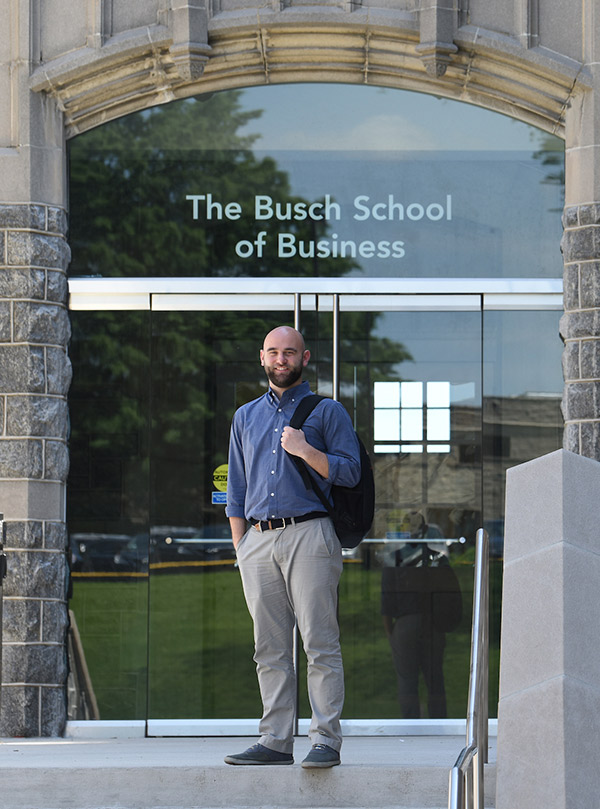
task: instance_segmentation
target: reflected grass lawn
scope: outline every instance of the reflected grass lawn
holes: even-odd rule
[[[151,580],[75,580],[71,608],[75,613],[102,719],[187,718],[256,718],[261,710],[254,665],[252,626],[244,601],[239,574],[235,568],[214,568],[209,571],[152,575]],[[360,564],[346,564],[340,587],[340,621],[346,680],[345,718],[401,718],[397,697],[396,676],[380,612],[381,570],[368,570]],[[463,615],[460,626],[447,636],[444,667],[449,717],[465,717],[469,670],[473,565],[467,554],[455,568],[463,593]],[[490,715],[496,715],[501,562],[492,561],[490,677]],[[300,716],[310,716],[305,686],[305,659],[301,659]],[[422,689],[422,704],[426,705],[426,692]]]

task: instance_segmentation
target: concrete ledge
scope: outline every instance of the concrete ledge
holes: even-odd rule
[[[64,736],[70,739],[85,740],[108,739],[131,739],[147,737],[232,737],[240,736],[251,737],[258,727],[258,719],[228,719],[202,720],[198,719],[156,720],[84,720],[67,722]],[[391,737],[418,736],[443,737],[448,736],[466,738],[466,721],[458,719],[437,719],[399,720],[341,720],[344,737]],[[299,719],[299,736],[308,736],[310,719]],[[489,719],[488,736],[497,736],[497,719]]]
[[[64,735],[66,739],[91,741],[92,740],[125,739],[141,739],[146,737],[146,720],[113,720],[85,721],[67,721]]]
[[[342,752],[342,766],[323,771],[304,771],[299,764],[309,748],[308,739],[297,740],[294,765],[281,767],[234,767],[223,764],[223,756],[244,749],[256,740],[251,738],[153,739],[80,741],[61,739],[4,740],[0,745],[0,766],[2,773],[2,809],[116,809],[196,809],[246,807],[304,807],[367,808],[404,807],[437,809],[448,805],[448,772],[465,742],[463,737],[434,737],[352,738],[345,740]],[[495,749],[493,745],[490,751],[491,764],[486,767],[486,807],[492,807],[495,787]]]

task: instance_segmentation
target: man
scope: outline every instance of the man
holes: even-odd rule
[[[311,356],[299,331],[282,325],[267,334],[259,357],[271,386],[266,394],[240,408],[234,415],[231,431],[227,497],[227,510],[247,604],[254,623],[255,657],[263,708],[259,742],[240,754],[225,757],[226,763],[239,765],[292,764],[296,684],[293,655],[293,632],[296,619],[308,661],[307,682],[312,714],[309,736],[313,746],[301,765],[306,768],[331,767],[340,763],[341,734],[340,718],[345,694],[337,617],[337,590],[342,568],[341,548],[331,521],[314,491],[307,489],[290,455],[301,457],[328,497],[332,483],[352,487],[360,478],[359,447],[350,419],[342,405],[327,398],[318,404],[299,431],[288,426],[298,402],[312,392],[301,376]]]

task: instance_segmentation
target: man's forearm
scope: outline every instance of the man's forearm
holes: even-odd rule
[[[329,475],[329,461],[327,455],[323,452],[306,443],[306,445],[303,450],[302,454],[298,453],[301,458],[324,479],[327,479]]]
[[[236,549],[247,528],[246,520],[241,517],[229,517],[231,531],[233,544]]]
[[[327,479],[329,475],[329,460],[326,454],[309,444],[306,440],[304,432],[300,429],[295,429],[287,425],[283,430],[281,441],[282,447],[290,454],[301,458],[324,479]]]

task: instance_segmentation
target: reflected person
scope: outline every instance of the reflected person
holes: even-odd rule
[[[297,689],[293,650],[294,625],[296,620],[307,657],[307,684],[312,713],[309,735],[312,747],[301,765],[306,768],[327,768],[339,764],[342,740],[340,719],[344,698],[344,680],[337,615],[338,584],[342,569],[341,547],[332,522],[312,489],[307,489],[290,455],[301,457],[328,498],[332,483],[352,487],[360,478],[359,445],[349,416],[342,405],[328,398],[320,402],[298,431],[288,425],[299,401],[312,393],[308,383],[301,378],[311,356],[299,331],[282,325],[267,334],[259,358],[270,383],[267,393],[235,411],[231,429],[227,497],[227,509],[246,601],[254,623],[255,659],[263,708],[258,742],[241,753],[227,756],[224,762],[235,765],[292,764]]]
[[[445,718],[447,714],[443,664],[446,640],[445,635],[461,618],[462,600],[456,578],[444,555],[431,550],[427,544],[428,527],[420,512],[412,513],[411,538],[426,541],[408,546],[412,552],[403,556],[400,550],[395,553],[395,567],[383,567],[381,607],[384,628],[390,644],[397,677],[398,698],[404,719],[417,719],[421,717],[419,690],[419,678],[422,674],[426,688],[428,714],[430,718]]]

